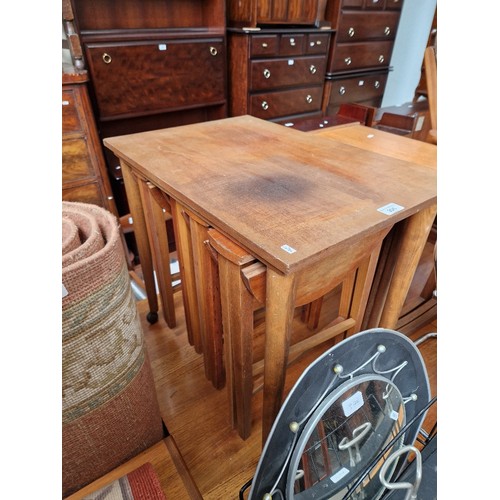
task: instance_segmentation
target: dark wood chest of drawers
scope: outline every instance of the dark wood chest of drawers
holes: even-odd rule
[[[99,139],[89,98],[87,86],[88,78],[86,72],[78,72],[68,67],[65,72],[63,66],[62,83],[62,199],[66,201],[75,201],[95,204],[103,207],[117,215],[116,209],[105,165],[101,144]]]
[[[326,114],[335,114],[341,103],[354,102],[379,107],[381,103],[390,67],[391,56],[398,27],[403,1],[399,0],[329,0],[325,16],[336,31],[330,50],[326,73],[325,98],[324,109]]]
[[[268,29],[261,29],[256,33],[251,31],[232,29],[229,33],[229,71],[230,93],[230,116],[248,114],[269,120],[275,120],[297,115],[313,115],[321,113],[321,109],[331,31],[319,29]]]

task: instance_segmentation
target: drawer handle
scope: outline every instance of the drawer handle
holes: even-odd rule
[[[262,109],[267,110],[269,107],[268,103],[266,102],[268,101],[263,101],[261,105],[262,107]]]
[[[339,89],[339,93],[340,95],[344,95],[346,92],[346,88],[343,86],[342,85]]]
[[[309,69],[311,74],[315,74],[317,71],[317,70],[316,66],[312,65],[311,65]]]
[[[351,26],[348,30],[348,36],[352,38],[355,34],[355,29],[352,27]]]
[[[346,57],[344,61],[345,61],[346,65],[351,65],[352,61],[351,57]]]
[[[380,63],[383,63],[385,59],[383,55],[380,55],[378,59]]]
[[[266,69],[264,69],[263,74],[266,79],[269,79],[271,75],[271,74],[270,70]]]
[[[307,95],[305,100],[306,100],[307,103],[310,104],[313,102],[313,97],[311,95]]]
[[[218,53],[217,49],[215,47],[211,46],[209,50],[210,50],[210,54],[213,56],[216,56]]]
[[[290,40],[289,41],[291,46],[294,47],[295,47],[296,43],[294,38],[290,38]]]
[[[268,46],[269,45],[265,42],[262,42],[262,46],[263,48],[267,48]]]
[[[112,62],[112,58],[108,53],[104,53],[102,56],[102,58],[105,64],[110,64]]]
[[[375,81],[374,86],[374,87],[378,89],[380,87],[380,83],[379,81]]]
[[[387,36],[391,34],[391,31],[390,27],[386,26],[388,27],[385,27],[384,32],[385,35]]]

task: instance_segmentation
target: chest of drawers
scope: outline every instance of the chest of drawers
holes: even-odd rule
[[[390,66],[390,62],[402,7],[402,0],[331,0],[327,5],[326,16],[336,31],[330,50],[327,64],[324,108],[327,113],[335,113],[342,102],[355,102],[380,107]]]
[[[256,33],[243,30],[231,29],[229,35],[229,52],[230,116],[248,114],[269,120],[282,119],[289,116],[308,114],[312,115],[321,113],[322,100],[331,30],[305,29],[301,30],[275,29],[262,29]]]
[[[105,208],[116,215],[116,209],[109,181],[107,176],[102,147],[98,137],[87,88],[88,78],[86,72],[76,72],[69,68],[65,71],[63,67],[62,84],[62,199],[66,201],[75,201],[95,204]]]

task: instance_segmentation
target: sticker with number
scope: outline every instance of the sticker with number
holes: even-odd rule
[[[395,203],[390,203],[386,205],[377,209],[377,211],[378,211],[386,215],[391,215],[400,211],[404,209],[404,207],[399,205]]]

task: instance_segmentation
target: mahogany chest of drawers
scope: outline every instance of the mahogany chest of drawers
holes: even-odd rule
[[[381,103],[390,67],[390,61],[400,18],[403,0],[330,0],[327,5],[325,17],[330,21],[336,33],[330,48],[326,76],[324,111],[328,114],[334,114],[342,102],[354,102],[379,107]]]
[[[86,72],[75,72],[68,69],[62,73],[62,199],[66,201],[75,201],[96,204],[117,215],[115,204],[106,170],[102,148],[97,131],[88,94],[87,85],[88,78]]]
[[[272,29],[268,28],[255,31],[231,29],[228,36],[229,50],[230,116],[248,114],[269,120],[276,120],[298,115],[316,115],[321,113],[322,100],[331,30],[323,29]]]

